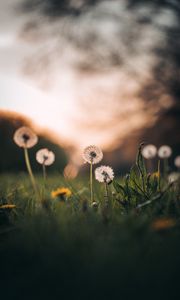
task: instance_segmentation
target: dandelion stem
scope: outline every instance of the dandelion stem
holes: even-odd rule
[[[105,201],[105,205],[108,206],[109,202],[109,195],[108,186],[107,182],[104,182],[105,186],[105,195],[104,193]]]
[[[90,198],[92,204],[93,202],[93,165],[91,161],[90,166]]]
[[[160,173],[160,160],[158,160],[158,191],[160,191],[160,180],[161,182]]]
[[[33,187],[36,194],[38,195],[38,190],[36,184],[36,183],[32,170],[30,162],[28,152],[28,150],[25,146],[24,151],[26,165],[31,181]]]
[[[42,164],[43,172],[43,176],[45,182],[47,178],[47,176],[46,167],[44,163]]]
[[[163,163],[164,168],[163,172],[164,170],[164,177],[166,177],[168,173],[168,167],[169,169],[168,164],[168,158],[164,158],[163,162],[164,164]]]

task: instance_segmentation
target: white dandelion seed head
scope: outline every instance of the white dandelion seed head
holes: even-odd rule
[[[43,164],[47,166],[52,165],[55,160],[55,156],[53,152],[48,150],[47,148],[42,148],[44,149],[39,149],[41,150],[37,151],[36,155],[36,159],[39,164]]]
[[[169,174],[168,179],[169,183],[172,183],[178,181],[180,178],[180,174],[177,172],[171,172],[173,173]]]
[[[91,205],[91,207],[95,209],[98,208],[98,203],[94,201]]]
[[[178,168],[180,168],[180,155],[176,157],[174,161],[175,166]]]
[[[160,147],[158,151],[158,156],[161,158],[169,158],[171,156],[172,152],[172,150],[170,146],[164,145]]]
[[[83,159],[90,164],[95,164],[99,163],[102,159],[103,158],[103,154],[100,148],[94,145],[89,145],[91,146],[86,147],[83,152]]]
[[[157,149],[156,146],[155,146],[151,144],[144,146],[142,150],[142,154],[144,158],[149,159],[151,159],[155,157],[157,153]]]
[[[108,166],[101,166],[95,169],[95,177],[97,181],[102,182],[111,183],[114,178],[114,172],[112,168]]]
[[[15,143],[20,147],[26,148],[30,148],[36,145],[38,141],[38,137],[37,136],[30,128],[23,126],[16,130],[13,138]]]

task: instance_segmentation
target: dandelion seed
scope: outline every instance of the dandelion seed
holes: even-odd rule
[[[36,155],[36,159],[38,163],[42,165],[43,171],[43,176],[45,180],[47,176],[46,171],[46,166],[50,166],[55,160],[55,156],[53,152],[48,150],[47,148],[44,148],[37,151]]]
[[[174,161],[175,166],[178,168],[180,168],[180,155],[176,157]]]
[[[164,145],[160,147],[158,151],[158,156],[163,159],[165,158],[169,158],[171,156],[172,152],[172,151],[171,147],[167,146],[168,145]]]
[[[171,147],[168,146],[168,145],[164,145],[160,147],[158,151],[158,155],[162,160],[163,158],[163,165],[164,177],[166,177],[169,171],[169,166],[168,159],[171,155],[172,154],[172,150]]]
[[[97,180],[102,183],[104,182],[108,184],[111,183],[114,178],[114,172],[112,168],[108,166],[101,166],[97,168],[96,168],[95,172],[95,176],[96,180]]]
[[[53,152],[48,150],[47,148],[42,148],[44,149],[39,149],[41,150],[37,151],[36,155],[36,159],[39,164],[43,164],[47,166],[52,165],[55,160],[55,156]]]
[[[19,147],[26,148],[30,148],[36,145],[38,141],[38,137],[37,136],[30,128],[23,126],[16,130],[15,134],[14,135],[14,141]]]
[[[109,195],[108,184],[109,184],[113,181],[114,177],[114,173],[112,168],[108,166],[102,166],[97,168],[96,167],[95,173],[95,177],[99,182],[104,183],[105,187],[105,194],[104,192],[105,204],[107,208],[109,205]]]
[[[168,181],[171,183],[173,183],[179,180],[180,176],[180,174],[177,172],[174,172],[170,173],[168,177]]]
[[[20,147],[24,148],[24,153],[26,165],[31,181],[35,192],[38,197],[39,195],[39,193],[34,176],[32,170],[31,166],[28,152],[28,148],[31,148],[36,145],[38,141],[38,137],[37,136],[30,128],[23,126],[16,130],[14,136],[14,142]]]
[[[103,158],[103,154],[100,148],[96,147],[98,146],[91,145],[91,146],[86,147],[83,152],[83,156],[84,160],[90,164],[95,164],[99,163],[102,159]]]
[[[97,210],[98,206],[98,203],[94,201],[91,205],[91,207],[95,210]]]
[[[151,159],[155,157],[157,153],[157,149],[154,145],[150,144],[148,145],[147,145],[142,149],[142,153],[143,157],[147,159]]]
[[[65,200],[65,196],[67,198],[71,196],[72,194],[71,190],[67,188],[61,187],[63,188],[58,188],[55,190],[51,192],[51,197],[54,198],[59,198],[63,200]]]
[[[83,156],[84,160],[90,164],[90,195],[91,203],[93,203],[93,164],[97,164],[98,163],[102,160],[103,156],[101,149],[96,146],[92,145],[91,145],[87,147],[86,147],[83,152]]]

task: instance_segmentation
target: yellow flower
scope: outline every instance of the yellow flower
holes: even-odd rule
[[[1,205],[0,208],[1,209],[11,209],[16,207],[16,205],[10,204],[3,204],[5,205]]]
[[[72,191],[71,193],[70,189],[62,187],[63,188],[58,188],[55,190],[51,192],[51,196],[52,198],[63,197],[61,198],[66,197],[70,197],[72,195]]]
[[[174,219],[170,218],[158,218],[160,219],[156,219],[151,225],[151,228],[154,230],[159,231],[171,228],[175,226],[176,225],[176,221]]]
[[[155,178],[159,178],[160,177],[160,173],[158,171],[153,173],[152,173],[151,177]]]

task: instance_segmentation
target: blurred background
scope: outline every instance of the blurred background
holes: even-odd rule
[[[124,173],[134,160],[138,144],[143,141],[157,145],[168,144],[173,148],[173,157],[180,153],[180,134],[179,127],[180,107],[179,103],[180,89],[180,6],[179,0],[113,0],[109,1],[101,0],[5,0],[0,0],[0,18],[1,22],[0,35],[0,172],[21,170],[25,168],[21,149],[16,146],[12,140],[15,129],[25,124],[33,128],[40,137],[40,143],[31,151],[32,159],[36,151],[42,147],[48,147],[56,153],[56,163],[55,168],[62,172],[64,168],[75,176],[82,165],[81,150],[89,144],[95,144],[101,147],[105,153],[104,162],[113,166],[117,172]],[[34,168],[38,170],[38,166],[34,160]]]

